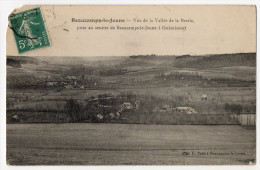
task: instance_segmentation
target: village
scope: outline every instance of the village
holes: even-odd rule
[[[87,105],[89,106],[88,111],[90,111],[91,120],[99,122],[109,121],[115,119],[121,119],[121,115],[125,113],[126,112],[132,112],[132,114],[136,114],[133,112],[137,112],[139,109],[143,110],[143,106],[141,102],[138,98],[134,98],[130,99],[127,97],[114,97],[106,95],[105,96],[105,97],[100,98],[96,98],[88,100],[87,101]],[[190,107],[178,107],[174,108],[167,104],[162,105],[154,107],[152,112],[177,112],[185,114],[197,114],[197,113],[194,108]]]
[[[58,61],[52,60],[45,60],[29,57],[21,59],[14,56],[8,57],[7,96],[7,123],[66,123],[70,122],[103,123],[127,123],[150,124],[236,124],[255,125],[255,101],[255,77],[250,75],[254,73],[253,61],[254,54],[238,54],[232,57],[228,55],[196,56],[185,55],[181,56],[158,56],[154,54],[148,55],[137,55],[121,58],[89,60],[84,61],[83,58],[74,59],[72,64],[69,58]],[[224,75],[222,70],[217,68],[207,69],[203,68],[207,62],[226,66],[227,62],[237,65],[250,65],[248,66],[237,66],[223,67],[229,73]],[[238,74],[234,69],[244,69]],[[199,70],[190,67],[203,67]]]

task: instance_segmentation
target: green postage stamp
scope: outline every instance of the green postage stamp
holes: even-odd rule
[[[18,50],[19,53],[23,53],[32,50],[44,47],[50,46],[50,43],[48,35],[45,26],[41,12],[41,11],[40,7],[28,10],[14,14],[9,15],[10,28],[13,30],[14,35]]]

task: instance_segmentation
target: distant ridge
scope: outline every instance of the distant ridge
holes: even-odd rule
[[[186,67],[187,68],[198,68],[202,69],[214,67],[218,67],[237,66],[247,66],[256,67],[256,53],[237,53],[235,54],[218,54],[210,55],[198,56],[180,57],[176,57],[176,62],[174,66],[180,68]]]
[[[41,63],[41,61],[33,57],[23,56],[7,56],[7,60],[6,63],[8,66],[17,67],[19,68],[22,67],[22,64],[39,64],[40,61]]]

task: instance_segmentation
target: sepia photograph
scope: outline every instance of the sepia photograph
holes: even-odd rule
[[[251,166],[256,165],[256,5],[250,5],[114,5],[26,5],[16,9],[9,15],[6,37],[6,163],[11,166],[30,165],[227,165],[244,165]]]

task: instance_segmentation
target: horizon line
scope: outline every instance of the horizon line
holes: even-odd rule
[[[10,55],[6,54],[6,57],[13,57],[11,56],[20,57],[93,57],[91,58],[98,57],[122,57],[139,56],[153,56],[151,55],[160,56],[187,56],[185,55],[194,56],[198,56],[215,55],[220,55],[227,54],[225,55],[231,54],[229,55],[234,54],[242,54],[255,53],[256,55],[256,52],[238,52],[236,53],[218,53],[202,54],[182,54],[178,55],[172,54],[140,54],[124,55],[117,55],[113,56],[115,55],[99,56],[39,56],[23,55]]]

